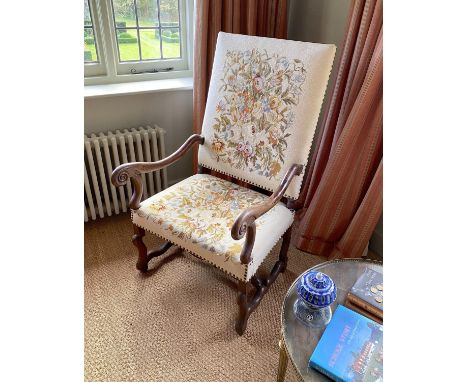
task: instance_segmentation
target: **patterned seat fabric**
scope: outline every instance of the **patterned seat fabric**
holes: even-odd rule
[[[276,243],[293,222],[294,215],[282,202],[256,220],[256,238],[252,252],[250,264],[246,265],[240,263],[240,256],[245,239],[233,240],[231,236],[231,228],[236,218],[244,209],[261,203],[268,197],[260,193],[210,175],[202,174],[197,174],[186,179],[151,197],[142,202],[140,208],[132,213],[133,223],[174,243],[216,266],[240,280],[248,281]]]

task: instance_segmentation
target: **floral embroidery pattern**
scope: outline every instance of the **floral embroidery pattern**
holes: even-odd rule
[[[245,239],[237,241],[232,239],[230,231],[233,224],[240,212],[246,208],[264,201],[266,196],[224,180],[215,177],[204,175],[199,175],[189,180],[172,187],[170,192],[166,192],[148,205],[143,206],[135,212],[141,217],[151,220],[181,239],[190,241],[203,247],[214,253],[225,256],[226,260],[241,253]],[[257,230],[260,229],[268,213],[256,220]]]
[[[214,135],[210,146],[217,159],[238,169],[248,170],[275,180],[281,170],[287,145],[287,138],[291,135],[288,131],[294,120],[293,106],[298,104],[302,91],[306,71],[302,62],[297,59],[292,60],[277,54],[270,55],[265,51],[254,49],[246,51],[228,50],[223,70],[223,76],[219,90],[224,93],[216,108],[216,115],[213,126]]]

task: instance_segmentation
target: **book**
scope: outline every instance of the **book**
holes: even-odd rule
[[[340,382],[383,382],[383,326],[342,305],[338,305],[332,317],[309,360],[309,366],[319,371],[335,381]]]
[[[348,294],[346,300],[353,304],[371,313],[372,315],[383,319],[383,274],[369,268],[366,268],[362,275],[357,280]]]
[[[366,317],[367,317],[375,321],[380,324],[383,324],[383,319],[376,316],[357,305],[354,304],[348,300],[346,300],[345,305],[346,307],[359,313]]]

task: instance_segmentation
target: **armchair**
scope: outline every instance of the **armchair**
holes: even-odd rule
[[[116,168],[111,176],[114,186],[123,186],[130,180],[133,186],[133,193],[130,204],[134,229],[132,241],[138,250],[137,269],[146,273],[149,260],[165,253],[170,246],[176,245],[226,272],[237,280],[239,313],[235,328],[241,336],[246,329],[247,321],[279,274],[285,271],[294,213],[301,205],[294,202],[299,196],[303,174],[334,57],[335,46],[219,33],[202,132],[191,136],[175,153],[160,161],[127,163]],[[195,144],[199,144],[198,173],[142,201],[141,174],[161,169],[180,159]],[[255,272],[281,237],[283,238],[279,257],[267,278],[260,278]],[[143,240],[146,230],[167,240],[160,248],[148,252]],[[256,186],[261,192],[247,188],[209,174],[207,168],[226,174]],[[249,295],[249,283],[254,289],[253,295]],[[271,196],[264,195],[271,190]]]

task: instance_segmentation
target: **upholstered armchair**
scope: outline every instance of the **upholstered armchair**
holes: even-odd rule
[[[299,196],[305,167],[335,54],[335,46],[239,35],[219,33],[201,135],[194,134],[174,153],[163,160],[150,163],[140,162],[123,164],[114,170],[111,180],[116,187],[124,185],[129,179],[134,187],[130,204],[134,233],[132,240],[138,251],[137,269],[146,273],[150,259],[164,254],[168,248],[175,245],[215,266],[237,280],[239,313],[235,328],[240,335],[244,333],[248,319],[280,272],[284,272],[287,264],[287,256],[295,210],[301,206],[294,202]],[[199,146],[198,159],[199,169],[198,173],[142,201],[142,174],[161,169],[176,161],[195,145]],[[279,258],[266,280],[255,274],[274,246],[283,237]],[[147,231],[168,240],[159,248],[149,252],[142,239]],[[245,182],[255,187],[248,188],[212,175],[211,170]],[[253,293],[249,293],[249,283],[253,288]]]

